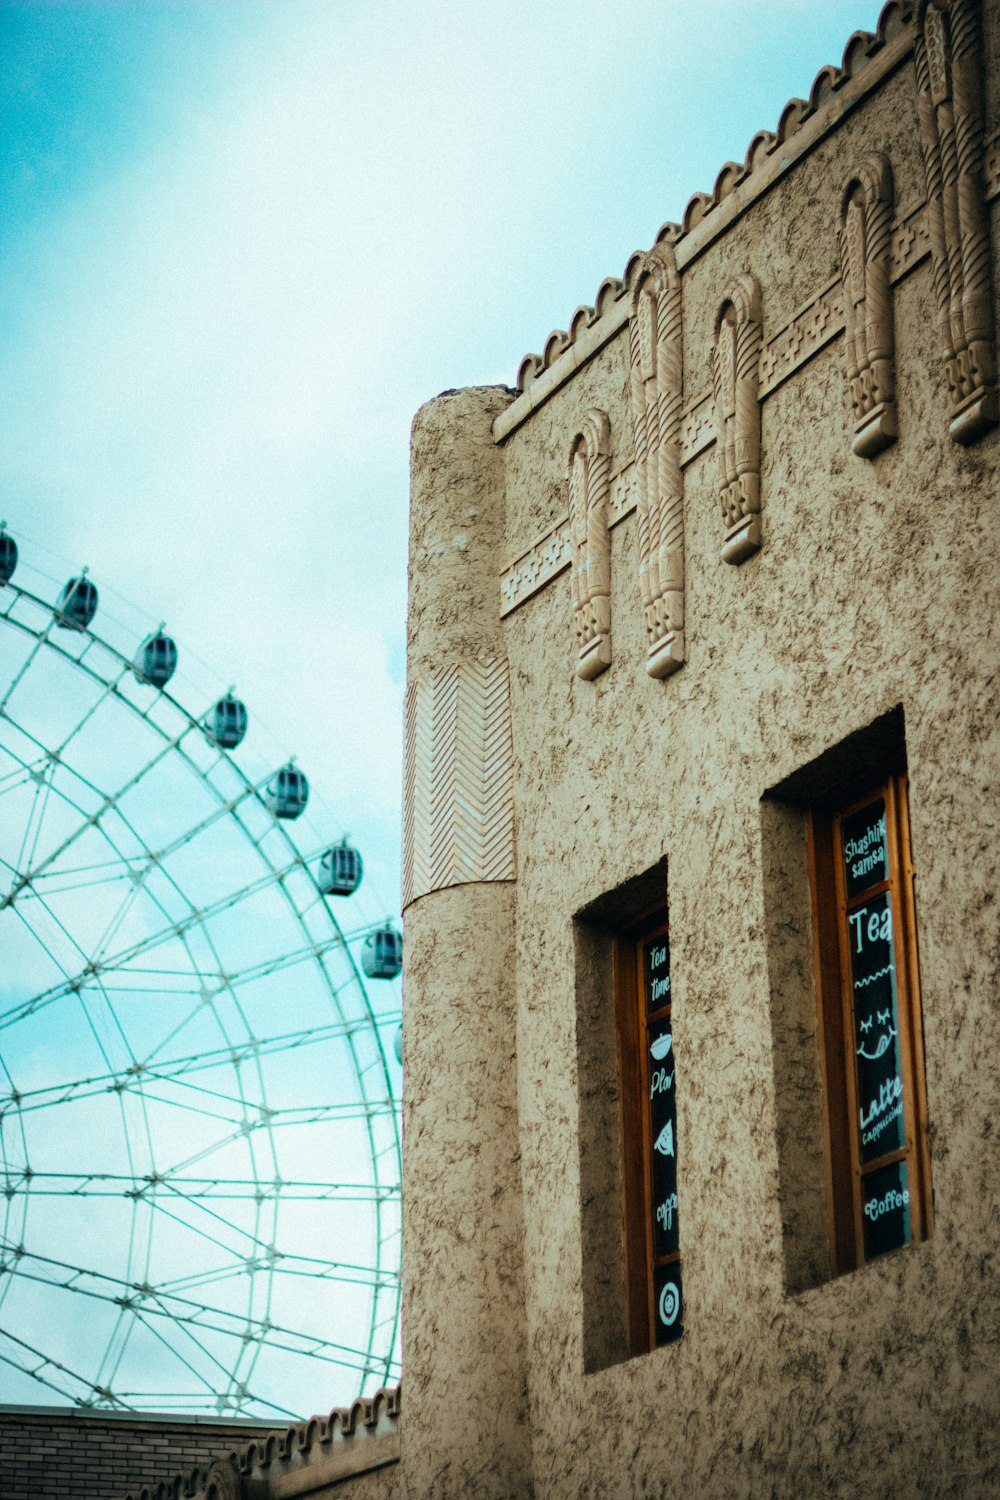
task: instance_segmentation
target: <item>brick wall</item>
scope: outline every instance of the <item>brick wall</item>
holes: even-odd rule
[[[128,1489],[137,1490],[199,1465],[206,1466],[213,1458],[248,1445],[256,1436],[274,1429],[250,1422],[81,1412],[60,1408],[0,1408],[0,1497],[4,1500],[118,1500]]]

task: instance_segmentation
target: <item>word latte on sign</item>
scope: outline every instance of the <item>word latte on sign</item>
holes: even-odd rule
[[[870,1103],[866,1111],[863,1106],[860,1111],[860,1122],[863,1132],[901,1098],[903,1090],[902,1080],[898,1076],[894,1076],[882,1082],[877,1098]],[[894,1111],[892,1119],[898,1111]]]

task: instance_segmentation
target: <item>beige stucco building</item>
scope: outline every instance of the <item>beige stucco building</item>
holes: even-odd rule
[[[843,58],[690,207],[521,368],[517,388],[450,392],[425,407],[414,422],[407,769],[403,1494],[417,1496],[983,1495],[1000,1493],[1000,1297],[994,1255],[1000,1200],[997,942],[998,448],[994,348],[1000,5],[887,5],[876,37],[852,37]]]
[[[1000,2],[890,0],[876,34],[851,37],[840,69],[828,69],[720,178],[520,368],[517,386],[448,392],[422,408],[413,425],[405,834],[404,1394],[367,1413],[374,1466],[343,1487],[364,1497],[981,1496],[1000,1494],[998,818],[1000,671],[996,604],[1000,534],[995,336],[1000,140]],[[339,1492],[330,1455],[365,1453],[314,1428],[225,1468],[232,1496]]]

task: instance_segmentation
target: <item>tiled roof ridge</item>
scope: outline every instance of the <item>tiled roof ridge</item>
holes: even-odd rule
[[[656,234],[653,248],[665,244],[676,246],[721,203],[768,161],[847,81],[858,76],[872,57],[912,22],[915,0],[887,0],[880,14],[875,32],[855,31],[846,43],[840,68],[828,64],[818,71],[806,100],[795,96],[783,107],[775,131],[759,130],[751,139],[742,164],[731,160],[720,169],[711,193],[697,192],[688,201],[679,224],[667,221]],[[581,305],[574,313],[567,330],[554,330],[546,339],[542,354],[526,354],[519,367],[515,387],[522,392],[598,320],[633,289],[634,280],[647,256],[638,250],[629,257],[621,278],[608,277],[600,284],[593,307]]]
[[[369,1398],[358,1397],[348,1408],[334,1408],[325,1416],[317,1415],[252,1440],[246,1447],[220,1456],[207,1468],[200,1466],[125,1495],[125,1500],[238,1500],[241,1493],[241,1477],[264,1474],[272,1464],[298,1457],[308,1463],[316,1447],[326,1449],[331,1443],[349,1441],[359,1429],[375,1429],[383,1419],[398,1421],[400,1412],[401,1386],[381,1387]]]

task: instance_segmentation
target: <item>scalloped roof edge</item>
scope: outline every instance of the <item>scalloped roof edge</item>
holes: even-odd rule
[[[246,1447],[223,1454],[207,1468],[199,1467],[126,1494],[125,1500],[200,1500],[227,1500],[228,1495],[239,1496],[241,1478],[252,1476],[262,1477],[273,1464],[299,1458],[305,1466],[319,1458],[330,1458],[330,1444],[347,1443],[364,1432],[369,1440],[398,1431],[401,1402],[401,1385],[390,1388],[381,1387],[371,1398],[358,1398],[347,1408],[334,1408],[325,1416],[316,1416],[252,1440]]]
[[[679,249],[686,237],[748,180],[767,169],[774,155],[849,82],[866,70],[870,60],[911,26],[915,8],[913,0],[887,0],[880,14],[875,32],[855,31],[846,43],[840,68],[827,64],[817,73],[807,99],[793,98],[782,109],[775,132],[760,130],[752,137],[742,163],[727,161],[718,174],[711,193],[697,192],[687,202],[680,223],[665,222],[657,232],[652,249],[665,243]],[[524,392],[589,330],[630,293],[638,270],[648,252],[636,251],[629,257],[621,278],[604,278],[592,306],[580,305],[572,316],[567,330],[554,330],[545,341],[542,354],[528,354],[521,360],[515,384],[519,394]]]

